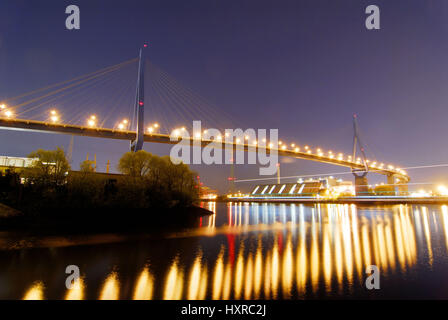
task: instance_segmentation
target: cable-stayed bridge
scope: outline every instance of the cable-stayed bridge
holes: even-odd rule
[[[140,51],[139,57],[128,61],[17,96],[0,103],[0,129],[17,130],[31,132],[45,132],[130,141],[130,148],[134,151],[142,150],[143,142],[175,144],[182,138],[182,131],[187,129],[172,123],[200,119],[212,128],[224,127],[229,128],[238,121],[179,83],[176,79],[151,63],[145,65],[145,45]],[[405,171],[394,166],[367,159],[364,148],[360,140],[355,115],[354,120],[354,132],[353,151],[351,155],[330,151],[325,152],[319,148],[313,148],[307,145],[291,143],[260,141],[248,136],[229,139],[223,136],[208,138],[202,132],[186,139],[193,143],[205,146],[213,142],[215,146],[240,150],[270,153],[274,151],[279,155],[350,168],[355,176],[355,186],[367,186],[366,172],[377,173],[387,177],[387,183],[405,188],[410,179]],[[148,110],[153,120],[156,115],[161,117],[159,121],[147,124],[144,112]],[[100,117],[92,110],[96,107],[100,108],[105,105],[109,107],[101,110],[104,115]],[[138,74],[137,87],[132,79]],[[359,157],[355,155],[359,148]]]

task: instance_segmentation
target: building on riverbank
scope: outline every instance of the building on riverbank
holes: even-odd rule
[[[321,196],[324,197],[344,195],[354,195],[354,188],[352,182],[334,179],[332,176],[328,178],[318,179],[300,180],[294,183],[264,184],[256,185],[249,194],[250,197],[262,197],[266,198],[285,197],[317,197]]]
[[[25,168],[30,167],[32,163],[35,159],[26,157],[18,157],[0,156],[0,173],[6,173],[7,170],[13,170],[20,171],[24,169]]]

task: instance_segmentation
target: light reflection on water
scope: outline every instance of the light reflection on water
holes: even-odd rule
[[[137,281],[134,292],[133,296],[133,300],[150,300],[152,299],[153,291],[153,280],[154,282],[153,276],[149,271],[148,267],[146,266],[145,266],[142,271]]]
[[[42,282],[38,281],[32,284],[32,285],[26,292],[23,298],[23,300],[43,300],[44,296],[43,292],[44,290],[44,288]]]
[[[84,280],[83,278],[78,278],[78,279],[74,281],[72,289],[68,290],[65,296],[65,300],[83,300],[84,298],[84,291],[85,287]]]
[[[167,235],[166,239],[152,242],[145,240],[138,245],[131,243],[109,246],[114,254],[102,255],[101,248],[93,246],[80,247],[72,257],[69,248],[59,248],[54,254],[58,261],[70,260],[72,264],[79,264],[83,275],[77,290],[67,290],[63,288],[65,279],[63,273],[58,284],[46,274],[30,280],[30,285],[22,289],[22,299],[104,299],[108,300],[129,299],[292,299],[347,296],[368,297],[373,294],[364,288],[366,267],[373,264],[379,267],[383,288],[398,283],[408,275],[425,276],[439,260],[446,264],[445,258],[448,247],[448,206],[418,206],[358,207],[354,205],[315,205],[238,203],[228,204],[210,202],[203,205],[217,214],[201,218],[196,229],[174,235]],[[105,265],[111,271],[101,274],[92,264]],[[16,283],[9,282],[9,292],[17,292]],[[18,298],[7,294],[1,291],[0,298]],[[95,250],[100,259],[94,259],[88,251]],[[0,274],[3,279],[8,272],[1,268]],[[50,274],[56,272],[49,264]],[[24,266],[22,270],[29,270],[32,266]],[[89,272],[96,275],[91,280]]]

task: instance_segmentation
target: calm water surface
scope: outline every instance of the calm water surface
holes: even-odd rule
[[[156,239],[143,236],[129,238],[113,235],[67,238],[24,238],[16,235],[4,234],[0,237],[0,299],[255,299],[386,298],[448,298],[448,206],[380,206],[273,204],[243,203],[239,204],[211,203],[202,204],[216,213],[212,216],[199,219],[196,228],[175,233],[168,233]],[[368,265],[377,265],[380,271],[380,290],[365,289],[366,269]],[[78,265],[82,274],[77,289],[67,290],[65,286],[67,265]]]

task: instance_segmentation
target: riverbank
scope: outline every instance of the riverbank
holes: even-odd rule
[[[45,210],[38,214],[25,214],[7,206],[1,204],[0,209],[0,231],[15,232],[23,232],[35,234],[58,235],[81,234],[87,234],[108,232],[117,233],[136,233],[175,229],[192,227],[198,225],[200,217],[212,215],[213,212],[194,205],[186,207],[173,207],[168,209],[156,208],[132,208],[126,209],[122,208],[116,209],[107,208],[77,209],[69,209],[59,210],[54,208]]]

